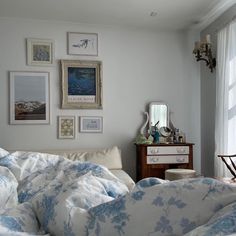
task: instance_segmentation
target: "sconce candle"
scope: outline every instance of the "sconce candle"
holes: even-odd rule
[[[197,61],[201,61],[201,60],[206,62],[206,66],[211,70],[212,73],[216,65],[216,59],[212,57],[211,43],[211,39],[209,34],[205,36],[205,40],[198,42],[200,41],[195,42],[194,51],[193,49],[193,54],[195,54],[195,57]]]
[[[206,43],[210,44],[211,43],[210,39],[210,35],[208,33],[206,36]]]

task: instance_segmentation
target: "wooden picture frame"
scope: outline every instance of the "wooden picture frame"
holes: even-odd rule
[[[49,66],[53,65],[54,59],[54,41],[49,39],[43,39],[27,38],[27,65],[36,66]]]
[[[50,92],[49,72],[29,72],[15,71],[10,73],[10,124],[50,124],[50,107],[49,90]]]
[[[73,109],[102,109],[102,65],[101,61],[92,61],[70,60],[61,60],[61,67],[62,73],[61,71],[62,81],[62,108]]]

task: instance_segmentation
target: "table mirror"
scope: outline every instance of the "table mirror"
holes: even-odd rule
[[[157,128],[158,127],[169,127],[169,115],[168,106],[166,103],[160,102],[151,102],[149,105],[149,127],[151,131],[152,129],[152,127],[158,122]]]

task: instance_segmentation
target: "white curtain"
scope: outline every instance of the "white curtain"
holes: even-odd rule
[[[215,176],[220,177],[230,177],[231,175],[220,158],[217,157],[218,154],[236,154],[236,21],[233,21],[220,31],[218,32],[217,37],[217,58],[216,81],[216,110],[215,133]]]

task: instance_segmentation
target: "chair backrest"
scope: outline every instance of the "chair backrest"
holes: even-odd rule
[[[225,164],[228,169],[233,176],[233,180],[234,179],[236,178],[236,165],[233,160],[234,157],[236,157],[236,154],[232,154],[234,155],[218,155],[218,157],[220,157]],[[229,159],[232,166],[232,167],[230,166],[226,160],[227,157]]]

